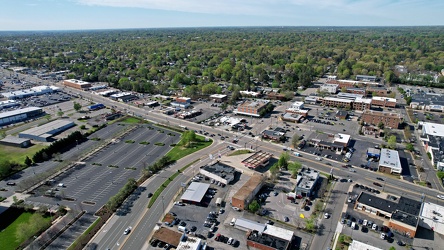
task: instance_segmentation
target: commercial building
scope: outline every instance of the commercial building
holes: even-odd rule
[[[200,204],[200,203],[208,190],[210,186],[210,184],[206,183],[192,182],[181,197],[181,201],[185,203],[194,204]]]
[[[330,106],[344,108],[352,108],[352,104],[354,100],[340,98],[332,97],[326,97],[322,99],[322,104],[325,106]]]
[[[442,124],[423,122],[419,122],[418,124],[421,131],[420,139],[424,146],[426,152],[430,153],[433,164],[437,166],[438,170],[443,170],[444,166],[444,125]]]
[[[294,102],[293,102],[290,107],[291,109],[296,111],[300,110],[304,110],[304,102],[298,101]]]
[[[350,88],[346,88],[346,93],[349,93],[362,95],[366,95],[366,90],[363,88],[348,87]]]
[[[53,136],[70,128],[76,125],[75,124],[74,122],[69,120],[56,120],[49,123],[23,131],[19,133],[19,138],[26,138],[34,140],[39,141],[47,142],[51,140]]]
[[[68,80],[64,80],[63,83],[65,86],[77,89],[83,90],[87,90],[92,86],[91,83],[74,79],[66,79]]]
[[[199,172],[203,175],[226,185],[233,181],[235,176],[236,170],[236,169],[232,167],[217,161],[217,162],[211,165],[207,165],[200,168]]]
[[[338,112],[337,110],[335,117],[339,119],[347,119],[348,115],[348,112],[343,110],[339,110]]]
[[[278,142],[285,140],[285,137],[286,131],[278,127],[273,130],[264,130],[262,133],[262,138],[267,139],[269,139],[273,141]]]
[[[160,241],[164,243],[168,244],[171,246],[176,247],[180,244],[181,238],[183,235],[183,233],[180,233],[164,227],[160,227],[159,229],[155,231],[152,237],[151,241],[156,241],[154,240]]]
[[[410,104],[410,107],[414,109],[420,109],[429,111],[433,111],[444,112],[444,95],[439,93],[421,92],[419,93],[413,94],[409,97],[413,98]]]
[[[379,159],[381,155],[381,151],[380,149],[372,148],[368,148],[367,151],[367,157],[375,158]]]
[[[353,239],[351,243],[348,247],[348,250],[384,250],[382,249],[377,247],[361,242],[354,239]]]
[[[392,174],[401,174],[402,170],[402,166],[399,157],[398,151],[385,148],[382,148],[381,150],[379,163],[378,170],[381,172]]]
[[[319,177],[319,172],[316,170],[304,167],[298,172],[296,179],[296,186],[295,191],[296,195],[300,195],[304,197],[309,197],[313,195],[314,193],[314,189],[318,181]]]
[[[16,106],[20,106],[21,105],[14,100],[7,100],[5,101],[0,101],[0,110],[7,108],[16,107]]]
[[[422,201],[418,201],[401,196],[397,201],[388,200],[365,192],[361,192],[356,201],[354,208],[355,210],[360,211],[384,218],[388,221],[387,226],[401,233],[404,233],[410,237],[414,237],[419,223],[419,217],[421,209]]]
[[[3,126],[13,124],[24,121],[41,116],[45,113],[44,112],[43,109],[35,107],[29,107],[27,108],[19,109],[7,112],[1,113],[0,114],[0,126]]]
[[[237,107],[237,109],[233,111],[233,113],[241,115],[246,115],[250,116],[259,117],[261,116],[260,113],[265,107],[269,102],[268,100],[258,100],[254,101],[249,101],[245,102]]]
[[[326,149],[338,152],[338,153],[342,153],[349,143],[351,138],[351,136],[347,134],[343,134],[339,133],[338,134],[334,134],[318,133],[320,134],[316,134],[314,138],[310,138],[309,143],[311,145],[322,149]]]
[[[377,78],[376,76],[362,75],[357,75],[356,78],[357,81],[369,81],[374,82],[378,79]]]
[[[186,103],[190,104],[191,102],[191,98],[187,97],[177,97],[175,100],[176,103]]]
[[[240,209],[245,210],[247,207],[264,184],[265,178],[262,174],[253,174],[247,182],[233,195],[232,200],[232,206]]]
[[[361,98],[356,98],[352,104],[352,109],[357,110],[361,110],[370,109],[371,107],[371,99]]]
[[[387,107],[395,108],[397,103],[395,98],[379,97],[372,97],[371,102],[371,104],[372,106]]]
[[[37,86],[29,89],[25,89],[16,91],[0,93],[0,94],[9,100],[13,100],[31,97],[32,96],[37,96],[49,93],[59,92],[60,88],[53,86]]]
[[[247,246],[258,249],[263,250],[271,250],[275,249],[278,250],[297,249],[297,246],[292,243],[295,243],[295,238],[293,231],[271,225],[266,225],[263,231],[254,230],[250,230],[247,234]]]
[[[199,237],[194,237],[184,234],[181,235],[180,241],[177,247],[176,246],[176,250],[201,250],[203,243],[202,239],[198,238]]]
[[[338,91],[338,84],[329,84],[327,83],[320,86],[320,91],[322,92],[326,92],[332,94],[336,94]]]
[[[255,231],[262,232],[265,230],[266,226],[265,224],[254,221],[248,219],[242,218],[237,218],[234,227],[236,228],[243,231]]]
[[[428,202],[424,202],[421,211],[420,215],[419,226],[420,226],[429,230],[431,230],[439,234],[444,235],[444,208],[443,206]]]
[[[378,125],[381,121],[384,126],[384,127],[397,129],[402,122],[403,120],[401,114],[386,112],[382,112],[371,110],[364,110],[363,114],[362,115],[361,120],[367,124],[372,125]]]
[[[257,151],[252,155],[248,157],[241,162],[243,164],[247,167],[251,169],[257,169],[255,168],[265,167],[267,164],[268,166],[269,161],[273,155],[273,154],[266,152],[261,151]]]
[[[31,144],[31,143],[30,139],[26,139],[7,135],[9,136],[7,136],[1,140],[0,139],[0,144],[2,145],[18,147],[23,148],[29,147]]]
[[[227,95],[221,94],[212,94],[214,95],[210,95],[210,99],[217,103],[221,103],[227,101],[228,99]]]
[[[318,101],[319,100],[315,97],[311,96],[307,96],[306,98],[305,96],[304,103],[309,104],[316,104]]]
[[[120,92],[122,93],[118,93],[110,95],[110,98],[117,101],[122,102],[129,102],[138,99],[138,97],[133,94],[131,93],[133,92]]]
[[[291,112],[288,112],[284,113],[282,117],[281,117],[283,121],[290,122],[299,123],[305,116],[304,115]]]
[[[337,107],[348,108],[352,109],[359,110],[369,109],[371,106],[371,99],[367,99],[363,98],[363,96],[359,94],[347,93],[340,92],[334,97],[327,97],[323,98],[322,102],[324,106],[332,106]]]

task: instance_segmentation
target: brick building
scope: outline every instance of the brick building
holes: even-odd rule
[[[372,97],[371,105],[373,106],[386,107],[390,107],[395,108],[396,106],[396,100],[395,98],[377,97]]]
[[[361,120],[366,123],[372,125],[377,125],[381,122],[383,123],[385,127],[394,128],[399,128],[399,126],[402,122],[403,120],[401,114],[392,113],[388,112],[382,112],[370,110],[364,110]]]
[[[86,90],[92,87],[91,83],[74,79],[66,79],[68,80],[64,80],[63,83],[64,85],[69,87],[82,90]]]
[[[253,174],[249,180],[233,195],[232,200],[232,206],[238,208],[244,211],[264,184],[265,178],[262,174]]]
[[[261,110],[265,108],[265,106],[270,102],[267,100],[257,100],[255,101],[249,101],[245,102],[237,107],[237,109],[233,111],[233,113],[243,115],[253,116],[256,117],[260,117],[260,114]]]
[[[389,90],[385,87],[381,86],[373,86],[369,85],[366,90],[366,94],[368,95],[375,94],[378,96],[387,96],[389,94]]]

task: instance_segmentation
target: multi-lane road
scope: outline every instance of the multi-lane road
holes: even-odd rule
[[[333,175],[348,176],[354,180],[369,186],[372,186],[377,177],[381,174],[358,168],[353,172],[340,168],[338,163],[332,163],[333,166],[329,166],[314,160],[314,156],[303,154],[304,157],[300,158],[303,163],[321,171],[328,172],[333,168]],[[424,194],[433,201],[441,204],[442,202],[436,199],[436,195],[440,193],[435,190],[413,184],[396,178],[385,177],[385,182],[383,183],[385,191],[413,198],[417,198]],[[102,103],[108,106],[115,106],[119,109],[123,109],[137,116],[139,116],[157,123],[165,123],[166,119],[164,115],[159,113],[151,112],[126,104],[115,102],[109,99],[86,92],[71,89],[70,91],[75,92],[85,98]],[[147,236],[152,232],[143,230],[138,233],[134,232],[128,236],[124,242],[120,243],[120,248],[130,249],[125,246],[133,246],[142,244],[141,246],[146,243]],[[282,151],[283,146],[261,141],[254,139],[255,145],[259,148],[273,153],[278,156]],[[168,119],[169,125],[185,125],[190,129],[200,130],[202,126],[188,121],[172,119]],[[150,209],[155,210],[148,213],[150,217],[141,219],[143,224],[147,219],[151,222],[158,222],[161,214],[158,213],[160,198],[155,205]],[[180,187],[180,181],[183,181],[181,176],[165,190],[163,203],[167,203],[171,200],[168,194],[168,190],[177,191]],[[237,145],[251,145],[252,137],[241,137]],[[204,130],[210,133],[221,133],[220,129],[205,126]],[[232,134],[232,136],[238,133],[224,131],[224,134]],[[138,236],[143,233],[145,237]],[[211,151],[213,147],[206,149]],[[177,165],[181,165],[178,161]]]

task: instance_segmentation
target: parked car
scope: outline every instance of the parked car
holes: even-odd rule
[[[153,195],[151,192],[147,194],[147,198],[151,198]]]
[[[382,187],[383,186],[379,183],[377,182],[372,183],[376,186]]]
[[[6,186],[7,185],[10,186],[14,186],[17,184],[14,182],[7,182]]]

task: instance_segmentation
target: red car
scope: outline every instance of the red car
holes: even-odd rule
[[[222,234],[218,233],[215,238],[216,241],[219,241],[221,237],[221,235]]]

